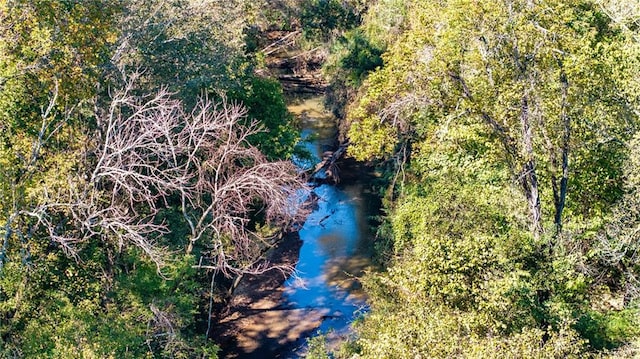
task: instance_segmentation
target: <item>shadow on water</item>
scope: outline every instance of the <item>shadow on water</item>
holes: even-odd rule
[[[361,179],[337,185],[324,184],[313,189],[318,198],[318,206],[307,219],[299,234],[303,244],[301,248],[297,268],[297,276],[288,279],[285,285],[284,298],[290,306],[301,308],[312,308],[321,309],[329,314],[324,316],[321,325],[314,331],[303,336],[301,343],[305,343],[307,338],[315,334],[318,330],[322,332],[334,331],[338,333],[347,333],[350,323],[366,310],[366,298],[358,280],[365,270],[371,267],[371,257],[373,253],[373,240],[370,232],[368,218],[376,213],[378,209],[377,201],[366,192],[367,180],[362,176],[349,176]],[[315,138],[305,146],[312,153],[317,164],[325,150],[334,148],[336,139],[336,124],[332,116],[325,111],[322,105],[322,97],[314,97],[301,100],[289,109],[300,118],[304,136],[307,132],[315,134]],[[298,357],[305,348],[300,348],[283,357],[293,358]],[[356,169],[342,168],[342,173]]]
[[[235,291],[239,293],[230,307],[241,308],[225,317],[220,326],[241,328],[225,339],[231,354],[222,352],[222,357],[237,358],[298,358],[304,355],[306,340],[320,331],[324,333],[332,331],[336,337],[348,333],[350,323],[367,310],[365,295],[357,278],[371,266],[373,239],[369,229],[369,217],[378,213],[379,202],[368,193],[369,179],[361,173],[347,177],[357,179],[335,185],[323,184],[315,187],[313,191],[317,197],[317,205],[297,234],[295,239],[290,238],[279,245],[284,249],[273,252],[282,258],[271,258],[275,261],[286,260],[294,263],[297,258],[296,275],[286,279],[278,272],[270,276],[250,277]],[[292,102],[289,108],[301,121],[302,137],[311,139],[302,143],[311,154],[311,159],[297,159],[296,163],[302,168],[310,168],[320,161],[322,153],[335,147],[337,126],[334,119],[322,106],[322,97],[317,96]],[[340,170],[345,174],[358,170],[346,167]],[[278,280],[275,284],[268,281]]]

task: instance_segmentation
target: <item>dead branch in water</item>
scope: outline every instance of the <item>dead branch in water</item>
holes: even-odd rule
[[[323,171],[327,177],[332,179],[336,183],[340,181],[339,172],[339,168],[336,162],[341,159],[345,154],[349,144],[348,143],[344,143],[339,146],[337,150],[332,152],[328,151],[323,154],[323,160],[317,164],[310,176],[312,178]]]

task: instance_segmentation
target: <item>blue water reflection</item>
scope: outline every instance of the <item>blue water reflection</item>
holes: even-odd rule
[[[331,185],[321,185],[314,190],[319,199],[317,209],[310,215],[299,233],[303,243],[297,268],[297,276],[290,278],[286,284],[286,297],[292,306],[326,309],[329,313],[320,330],[334,329],[339,330],[345,327],[353,318],[353,313],[361,309],[365,304],[364,300],[344,289],[354,287],[350,282],[354,280],[350,275],[359,274],[345,272],[346,268],[339,268],[357,254],[356,250],[361,240],[359,217],[355,216],[362,211],[354,200],[341,190]],[[339,277],[346,274],[345,278]]]
[[[346,331],[350,323],[366,309],[366,301],[356,277],[370,266],[372,240],[368,230],[367,218],[373,211],[365,193],[363,183],[352,183],[342,186],[323,184],[316,187],[313,191],[318,199],[317,206],[307,219],[299,233],[303,242],[296,271],[297,275],[288,279],[286,283],[285,299],[288,307],[299,308],[312,308],[326,313],[319,330],[326,333],[330,330],[341,332]],[[335,127],[327,126],[327,118],[320,118],[323,114],[318,109],[322,100],[312,99],[298,106],[303,129],[301,135],[303,139],[308,138],[312,140],[301,143],[312,155],[308,160],[295,158],[296,164],[303,169],[313,168],[320,160],[323,152],[333,144],[336,132]],[[294,352],[288,357],[297,357]],[[316,332],[307,334],[313,336]]]

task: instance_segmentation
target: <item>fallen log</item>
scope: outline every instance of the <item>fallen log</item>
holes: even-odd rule
[[[340,145],[337,150],[333,151],[334,152],[328,151],[323,154],[323,160],[318,163],[311,174],[311,178],[315,177],[319,173],[324,172],[327,177],[333,179],[334,182],[339,182],[339,168],[336,163],[340,159],[344,156],[348,147],[349,143],[348,142]]]
[[[266,56],[274,53],[285,47],[290,46],[294,44],[301,33],[301,30],[296,30],[278,39],[261,50],[262,53]]]

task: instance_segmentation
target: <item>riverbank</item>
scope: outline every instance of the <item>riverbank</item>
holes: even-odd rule
[[[222,358],[296,358],[302,355],[307,339],[319,331],[328,332],[331,328],[335,333],[348,331],[349,323],[366,308],[366,301],[358,279],[371,264],[372,237],[369,232],[370,205],[367,199],[373,197],[365,184],[372,178],[370,168],[336,155],[336,161],[331,161],[331,170],[336,174],[310,183],[317,206],[297,233],[287,234],[280,243],[268,252],[266,262],[296,266],[296,274],[290,277],[275,269],[259,276],[248,276],[242,279],[218,321],[219,325],[213,334],[223,349]],[[287,33],[268,33],[269,45],[265,45],[266,63],[265,76],[277,78],[287,92],[288,109],[296,117],[301,129],[302,144],[311,155],[310,159],[295,158],[294,162],[303,170],[312,172],[317,164],[340,148],[337,119],[324,108],[324,92],[326,85],[319,70],[326,55],[321,51],[301,51],[294,43],[297,35],[295,31]],[[375,201],[374,207],[379,208],[379,203]]]
[[[289,275],[275,269],[260,275],[245,276],[234,292],[233,296],[214,333],[223,349],[221,358],[280,358],[283,352],[292,352],[303,334],[314,330],[320,326],[324,312],[313,308],[300,309],[283,304],[283,295],[286,289],[284,284]],[[298,233],[289,233],[272,249],[268,252],[266,262],[296,266],[302,242]]]

